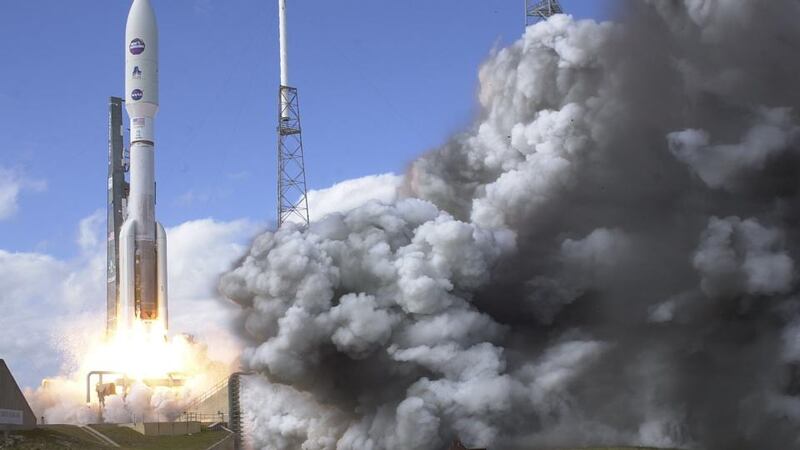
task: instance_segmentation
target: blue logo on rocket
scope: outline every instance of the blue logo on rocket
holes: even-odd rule
[[[131,96],[132,100],[137,101],[142,99],[144,94],[142,90],[140,89],[135,89],[131,92]]]
[[[129,46],[129,50],[131,54],[135,55],[139,55],[144,52],[146,47],[145,42],[141,39],[137,38],[132,40]]]

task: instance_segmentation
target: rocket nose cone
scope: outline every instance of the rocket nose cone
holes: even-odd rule
[[[126,30],[126,45],[130,46],[129,50],[133,56],[143,55],[157,60],[158,50],[158,29],[155,14],[151,6],[150,0],[134,0],[130,9],[127,21]],[[146,49],[147,55],[144,55]]]
[[[155,14],[151,4],[150,0],[134,0],[129,11],[127,27],[136,26],[148,26],[155,27],[156,21]]]
[[[152,6],[150,0],[133,0],[132,5],[132,7],[146,7],[152,9]]]

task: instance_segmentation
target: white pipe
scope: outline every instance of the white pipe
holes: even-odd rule
[[[288,50],[287,29],[286,6],[286,0],[279,0],[279,28],[280,50],[280,81],[282,86],[289,86],[288,65]]]

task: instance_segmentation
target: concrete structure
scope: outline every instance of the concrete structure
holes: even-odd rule
[[[201,426],[200,422],[192,421],[186,422],[184,421],[180,422],[143,422],[132,424],[126,424],[120,425],[125,427],[130,428],[145,436],[178,436],[201,433]]]
[[[34,429],[37,424],[37,420],[33,412],[14,378],[4,360],[0,359],[0,431],[19,430]]]
[[[205,450],[235,450],[234,434],[228,434],[225,438],[220,441],[212,446]]]

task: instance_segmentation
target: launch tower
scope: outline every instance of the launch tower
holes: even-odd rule
[[[289,85],[288,66],[288,54],[286,4],[286,0],[279,0],[280,76],[280,83],[278,99],[278,113],[277,142],[278,156],[277,166],[278,184],[277,196],[278,212],[277,218],[279,228],[287,221],[293,219],[307,226],[309,222],[306,181],[298,91]]]
[[[124,99],[112,96],[109,100],[108,149],[108,161],[107,250],[107,335],[111,336],[117,328],[117,314],[119,306],[120,291],[119,264],[119,243],[120,231],[122,224],[125,220],[129,186],[126,176],[128,165],[124,149],[123,106]]]
[[[526,27],[547,19],[554,15],[563,13],[563,10],[558,1],[559,0],[525,0],[525,25]]]

